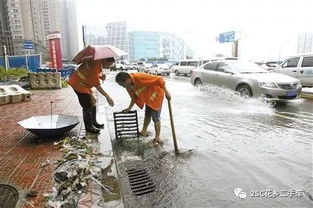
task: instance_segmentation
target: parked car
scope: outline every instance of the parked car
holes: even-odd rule
[[[144,72],[149,73],[149,69],[154,65],[152,63],[140,62],[137,63],[138,67],[138,71],[140,72]]]
[[[191,82],[193,85],[210,84],[231,89],[239,92],[240,94],[251,97],[265,97],[271,100],[288,100],[297,99],[302,87],[300,83],[297,79],[281,74],[268,72],[256,64],[251,62],[235,61],[217,61],[208,63],[194,70],[191,76]]]
[[[125,70],[129,70],[127,69],[129,68],[127,62],[119,60],[114,63],[114,64],[111,68],[111,70],[115,71],[117,70],[121,70],[121,71]]]
[[[294,78],[299,79],[300,82],[303,87],[313,87],[313,54],[301,54],[303,55],[298,55],[290,57],[284,61],[278,66],[274,68],[274,72],[285,74]]]
[[[149,67],[149,71],[151,74],[162,75],[169,75],[171,72],[170,68],[167,64],[163,64],[164,63],[160,64],[154,64],[150,69]]]
[[[128,67],[130,70],[137,70],[139,73],[139,68],[138,70],[139,67],[137,63],[130,63]]]
[[[178,62],[178,64],[173,66],[172,68],[172,72],[174,72],[177,76],[181,74],[187,75],[191,75],[192,70],[193,70],[205,63],[209,62],[211,60],[198,60],[189,59],[185,60],[182,60]]]

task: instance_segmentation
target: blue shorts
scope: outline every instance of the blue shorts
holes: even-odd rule
[[[152,117],[153,122],[157,122],[160,121],[160,116],[162,107],[162,105],[158,111],[155,110],[146,105],[145,112],[145,116],[147,116],[148,118],[148,116]]]

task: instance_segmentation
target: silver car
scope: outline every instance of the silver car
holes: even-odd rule
[[[298,55],[290,57],[286,60],[280,65],[275,68],[274,69],[275,72],[285,74],[292,77],[299,79],[300,82],[303,87],[313,87],[313,54],[300,54],[302,55]]]
[[[268,72],[256,64],[251,62],[235,61],[218,61],[216,62],[212,62],[202,65],[192,72],[191,78],[191,82],[193,85],[210,84],[231,89],[239,92],[240,94],[251,97],[262,97],[279,101],[297,99],[302,87],[298,80],[286,75]]]

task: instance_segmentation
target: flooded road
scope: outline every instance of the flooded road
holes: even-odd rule
[[[166,100],[164,101],[161,115],[162,123],[162,129],[161,136],[165,144],[161,147],[149,147],[146,142],[154,137],[153,135],[146,139],[134,140],[115,142],[115,150],[118,157],[118,165],[124,189],[124,199],[126,207],[271,207],[312,207],[313,181],[312,177],[313,107],[313,101],[301,99],[279,106],[273,106],[259,99],[245,99],[236,95],[231,91],[213,87],[194,88],[189,82],[189,78],[172,76],[165,78],[168,88],[172,95],[172,105],[178,145],[183,154],[177,158],[173,153],[173,145],[168,110]],[[124,170],[136,166],[147,169],[153,179],[156,186],[156,192],[135,198],[131,191],[127,192],[127,178]],[[115,104],[113,108],[107,108],[106,115],[110,123],[111,134],[114,139],[113,112],[122,110],[128,107],[130,99],[125,89],[118,86],[114,81],[115,73],[109,73],[103,86],[114,100]],[[143,122],[144,111],[136,107],[138,111],[140,129]],[[153,122],[148,129],[154,134]]]

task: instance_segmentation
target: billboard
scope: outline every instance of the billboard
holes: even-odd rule
[[[61,44],[60,40],[61,38],[61,34],[58,32],[52,32],[54,33],[50,33],[47,37],[49,41],[49,50],[51,63],[51,67],[57,69],[61,69],[62,67],[62,61]]]

